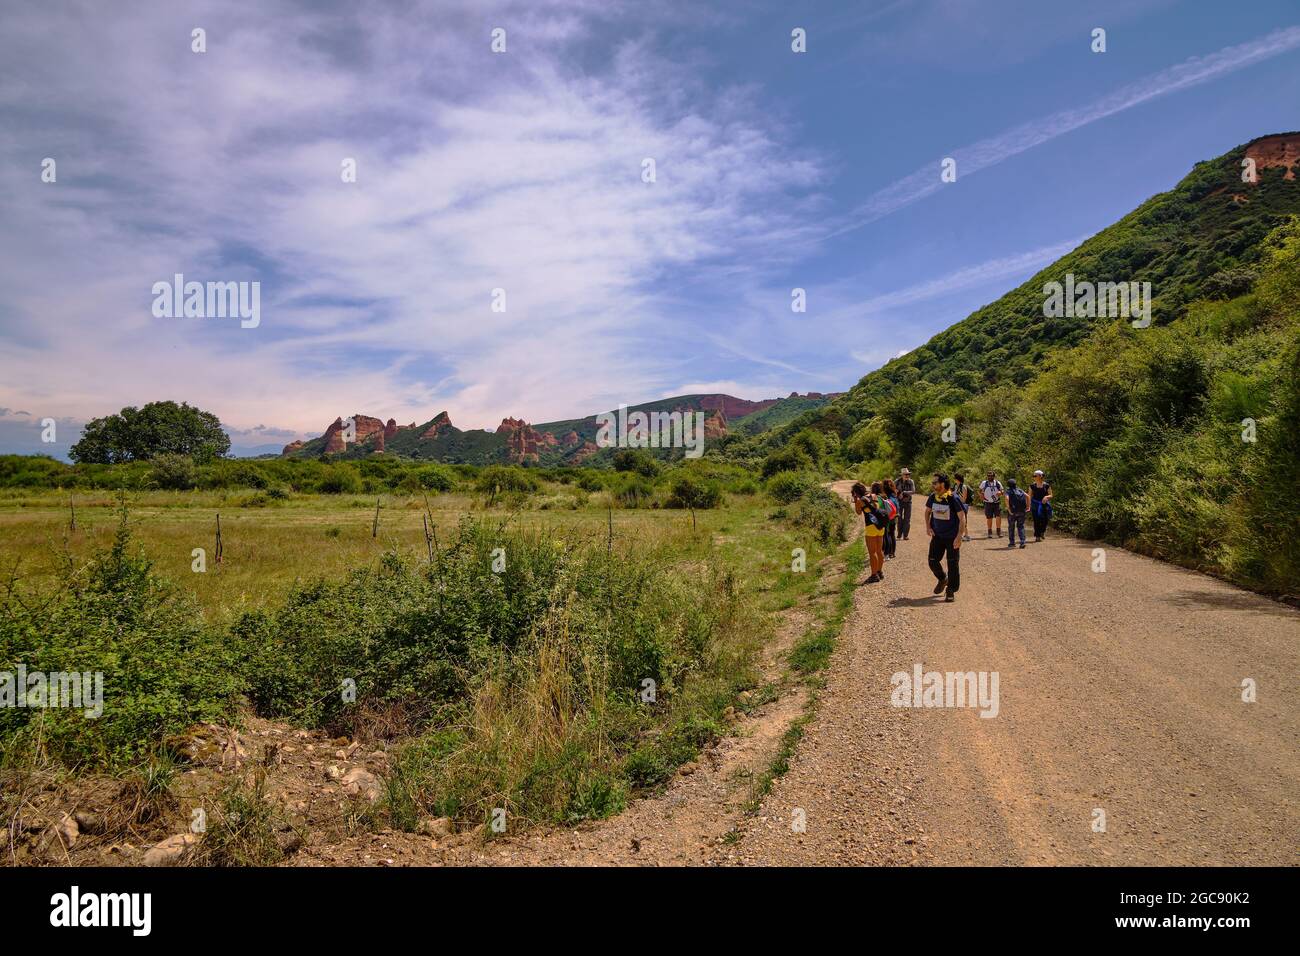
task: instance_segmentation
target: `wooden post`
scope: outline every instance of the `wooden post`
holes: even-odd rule
[[[607,552],[607,556],[612,555],[612,537],[613,533],[612,528],[612,506],[608,508],[608,529]]]
[[[215,555],[215,560],[218,564],[222,563],[223,557],[223,544],[219,513],[216,514],[216,532]]]
[[[379,520],[380,506],[380,498],[377,496],[375,514],[372,526],[372,538],[377,538],[377,533]]]
[[[429,562],[432,566],[433,560],[433,540],[430,531],[428,516],[422,514],[422,521]]]
[[[70,511],[71,515],[70,520],[70,532],[76,532],[75,499],[70,494]]]

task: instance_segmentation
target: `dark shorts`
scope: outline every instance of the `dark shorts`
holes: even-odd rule
[[[984,502],[984,513],[986,518],[993,518],[1000,515],[1000,502]]]

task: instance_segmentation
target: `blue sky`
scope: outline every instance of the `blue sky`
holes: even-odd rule
[[[354,411],[423,422],[445,408],[460,427],[492,427],[507,415],[550,421],[678,393],[706,390],[760,398],[806,390],[836,391],[999,295],[1207,159],[1260,135],[1300,128],[1300,9],[1293,0],[1244,4],[1166,0],[1102,0],[1083,6],[1034,0],[641,4],[624,0],[355,3],[53,3],[7,10],[0,58],[0,452],[62,452],[85,419],[156,399],[187,400],[221,416],[239,448],[284,443]],[[261,323],[153,317],[151,287],[179,272],[196,281],[260,281]],[[39,419],[59,421],[59,442],[41,444]],[[957,182],[939,182],[943,158],[957,158]],[[790,312],[794,286],[807,289],[807,313]],[[791,52],[793,28],[807,31],[807,53]],[[57,160],[57,182],[41,182],[43,158]],[[343,159],[357,159],[357,182],[341,181]],[[191,51],[193,28],[206,30],[207,53]],[[495,27],[506,29],[506,53],[489,49]],[[1106,53],[1091,52],[1095,27],[1106,29]],[[506,312],[491,311],[494,288],[506,289]],[[641,181],[644,158],[655,159],[656,182]]]

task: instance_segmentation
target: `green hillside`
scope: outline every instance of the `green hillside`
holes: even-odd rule
[[[1082,534],[1120,543],[1276,594],[1300,592],[1295,518],[1268,505],[1300,493],[1300,456],[1292,422],[1300,407],[1297,321],[1300,299],[1300,182],[1279,166],[1259,169],[1257,183],[1242,182],[1242,162],[1249,144],[1195,167],[1174,189],[1154,197],[1021,285],[909,353],[864,377],[846,396],[763,435],[727,443],[728,456],[762,466],[765,474],[806,469],[881,477],[906,464],[921,476],[938,469],[981,474],[989,466],[1024,480],[1035,466],[1046,469],[1058,493],[1060,521]],[[1091,282],[1151,282],[1153,297],[1151,328],[1133,328],[1126,318],[1044,317],[1044,284],[1063,281],[1066,273]],[[943,441],[944,421],[955,425],[956,442]],[[1246,419],[1253,422],[1255,441],[1243,440]]]

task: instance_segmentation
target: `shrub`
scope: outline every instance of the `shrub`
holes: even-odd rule
[[[449,815],[480,824],[484,807],[510,805],[518,818],[564,823],[613,813],[624,803],[628,788],[662,778],[720,729],[715,716],[749,676],[754,623],[731,578],[712,572],[685,579],[666,564],[637,553],[608,553],[603,542],[517,530],[466,520],[432,563],[415,564],[388,554],[378,568],[358,570],[337,584],[321,582],[299,588],[279,611],[247,614],[233,628],[232,643],[247,662],[250,699],[259,713],[347,732],[367,718],[336,691],[345,677],[356,680],[356,699],[373,708],[398,708],[420,733],[397,753],[388,787],[394,822],[408,827],[427,814]],[[636,697],[648,678],[658,687],[656,708],[645,708]],[[640,750],[653,768],[637,773],[631,755]],[[493,548],[504,548],[505,570],[493,572]],[[646,732],[662,722],[666,730],[653,738]]]
[[[766,482],[766,491],[777,503],[788,504],[800,499],[813,485],[812,480],[806,475],[794,472],[784,471],[776,474]]]
[[[836,545],[846,539],[846,525],[851,515],[849,508],[840,497],[827,489],[814,486],[806,491],[791,513],[791,522],[797,527],[812,531],[819,543],[824,546]]]
[[[153,459],[150,471],[150,483],[158,488],[168,490],[188,490],[194,488],[197,482],[198,472],[193,460],[187,456],[176,454],[162,454]]]
[[[717,483],[713,481],[700,481],[688,476],[680,476],[673,481],[669,495],[665,500],[665,507],[674,508],[689,508],[704,510],[715,508],[721,503],[723,495]]]
[[[194,601],[154,576],[150,562],[132,550],[125,513],[110,550],[98,554],[83,577],[70,568],[61,586],[39,600],[8,591],[0,608],[0,670],[12,673],[20,662],[30,673],[102,673],[103,714],[92,720],[77,708],[0,708],[0,749],[39,743],[52,758],[72,766],[119,768],[135,763],[157,748],[159,741],[200,721],[232,720],[241,683],[238,658],[229,644],[204,625]]]
[[[659,463],[647,452],[641,449],[621,449],[614,453],[612,460],[614,470],[622,472],[634,472],[648,478],[652,478],[658,475],[661,469]]]
[[[492,494],[503,493],[531,494],[539,490],[539,483],[537,479],[522,468],[511,466],[494,466],[484,467],[477,476],[476,483],[478,490]]]
[[[420,467],[413,473],[420,488],[427,491],[442,493],[451,491],[455,485],[455,480],[453,474],[443,466],[434,464]]]
[[[335,464],[326,468],[324,473],[317,482],[317,491],[328,494],[347,494],[359,492],[363,490],[361,479],[355,470],[344,464]]]
[[[771,453],[763,462],[761,470],[763,478],[768,478],[780,472],[794,472],[811,470],[813,463],[811,459],[803,448],[795,445],[788,445]]]
[[[653,498],[655,490],[652,482],[635,474],[630,474],[621,482],[615,493],[615,499],[625,508],[638,508],[649,504]]]

